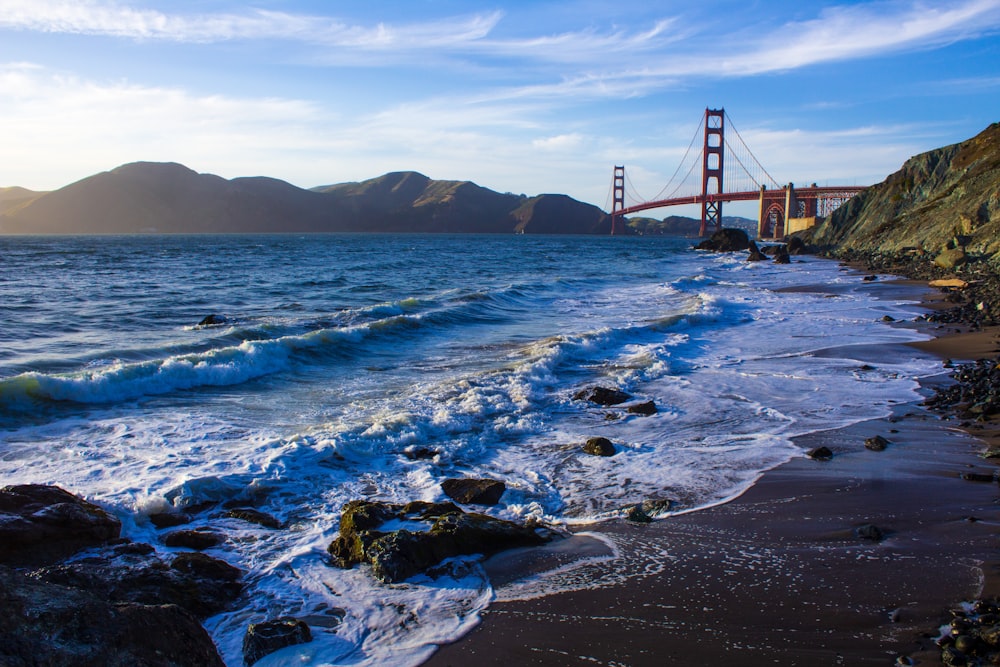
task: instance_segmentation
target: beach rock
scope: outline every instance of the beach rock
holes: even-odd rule
[[[890,443],[891,442],[880,435],[876,435],[865,440],[864,443],[865,447],[870,450],[879,452],[885,450]]]
[[[587,440],[582,448],[585,453],[598,456],[610,457],[616,454],[616,449],[612,442],[606,438],[600,437],[594,437]]]
[[[0,664],[13,666],[72,666],[88,667],[138,665],[157,667],[195,666],[220,667],[224,665],[209,635],[192,614],[175,605],[150,605],[131,603],[115,603],[92,591],[46,582],[0,566],[0,660]]]
[[[832,459],[833,453],[827,446],[821,446],[816,448],[811,449],[807,452],[807,456],[813,459],[825,461]]]
[[[624,508],[624,518],[628,521],[636,523],[649,523],[653,521],[656,516],[668,511],[673,505],[673,501],[666,499],[647,499],[641,503]]]
[[[430,460],[437,456],[440,452],[439,450],[426,447],[415,447],[411,446],[406,448],[403,453],[409,459],[414,461],[419,460]]]
[[[873,524],[867,523],[855,528],[854,532],[857,537],[863,539],[877,542],[881,541],[884,537],[883,531],[878,527]]]
[[[964,472],[959,476],[964,480],[969,481],[991,483],[995,481],[995,475],[992,473],[984,473]]]
[[[750,239],[746,232],[740,229],[728,228],[724,228],[717,231],[708,239],[698,244],[695,248],[701,250],[706,250],[718,252],[734,252],[747,250],[750,245]]]
[[[631,414],[636,414],[644,416],[650,416],[656,414],[658,411],[654,401],[651,400],[646,402],[633,405],[627,407],[626,411]]]
[[[226,324],[228,321],[226,317],[215,314],[210,314],[199,321],[198,326],[217,326]]]
[[[165,545],[171,547],[178,547],[194,549],[199,551],[216,546],[223,541],[223,537],[215,532],[203,529],[196,529],[194,530],[180,530],[174,531],[163,536],[162,540]]]
[[[782,245],[778,246],[774,254],[773,260],[775,264],[790,264],[791,262],[790,255],[787,249],[787,246]]]
[[[621,404],[631,399],[632,396],[624,392],[614,389],[597,386],[589,389],[582,390],[576,393],[573,398],[576,400],[586,400],[593,403],[604,406],[609,406]]]
[[[244,665],[251,666],[267,655],[286,647],[313,641],[309,625],[303,621],[289,617],[283,617],[278,619],[249,625],[243,640],[243,647]]]
[[[873,282],[878,280],[878,276],[873,274],[863,276],[862,281],[865,282]]]
[[[499,501],[506,488],[504,482],[490,479],[456,478],[450,478],[442,481],[441,488],[448,497],[462,504],[496,505]]]
[[[809,254],[815,251],[811,248],[798,236],[790,236],[785,247],[789,255],[798,255]]]
[[[510,548],[539,545],[549,538],[530,527],[476,513],[466,513],[451,503],[412,502],[405,505],[356,500],[344,505],[340,522],[340,534],[327,548],[335,566],[349,568],[360,563],[371,564],[373,576],[384,582],[398,582],[425,571],[445,559],[456,556],[477,554],[488,555]],[[398,521],[406,527],[396,528],[391,526]]]
[[[765,261],[769,259],[764,253],[762,253],[754,241],[750,240],[748,248],[749,253],[747,259],[748,262]]]
[[[276,517],[252,508],[233,508],[224,513],[224,518],[232,518],[256,524],[266,528],[274,529],[278,529],[282,527],[281,523]]]
[[[959,248],[943,249],[934,259],[934,264],[946,270],[952,270],[956,267],[966,263],[967,259],[965,251]]]
[[[18,565],[39,565],[56,561],[74,554],[83,549],[101,545],[119,537],[121,532],[121,522],[103,509],[56,486],[30,484],[3,487],[0,491],[0,562]]]

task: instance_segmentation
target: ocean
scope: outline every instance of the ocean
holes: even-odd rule
[[[649,498],[673,501],[661,520],[736,498],[767,470],[804,453],[791,438],[890,414],[893,405],[918,400],[917,379],[939,372],[940,363],[916,354],[868,365],[862,352],[870,345],[923,339],[922,333],[883,322],[883,316],[911,320],[920,310],[914,302],[878,299],[868,284],[833,261],[802,256],[789,265],[745,262],[745,255],[695,252],[686,238],[346,234],[342,235],[51,237],[0,237],[0,473],[3,484],[51,483],[100,503],[122,519],[124,536],[167,552],[147,515],[203,502],[243,499],[287,524],[277,531],[203,512],[198,521],[228,535],[225,542],[207,552],[245,570],[247,591],[236,608],[205,623],[228,665],[242,665],[241,643],[247,624],[286,615],[308,620],[314,641],[273,654],[258,665],[415,665],[476,625],[479,613],[498,597],[537,596],[564,586],[601,586],[582,577],[536,573],[501,591],[492,586],[477,559],[467,559],[436,578],[421,575],[401,584],[380,584],[363,567],[345,571],[329,566],[325,548],[336,535],[340,510],[351,499],[446,501],[439,482],[449,476],[502,479],[508,488],[491,515],[519,521],[534,518],[562,527],[620,518],[623,508]],[[656,405],[658,413],[646,417],[573,399],[576,392],[595,386],[617,388]],[[611,458],[583,455],[579,445],[594,435],[609,438],[619,451]],[[411,456],[421,448],[435,452],[432,459]]]

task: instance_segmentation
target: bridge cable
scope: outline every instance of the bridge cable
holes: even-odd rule
[[[659,200],[664,199],[663,195],[671,185],[683,166],[691,150],[699,136],[702,133],[705,120],[703,115],[702,119],[694,134],[684,155],[678,165],[673,174],[657,195],[653,199],[647,201]],[[671,194],[675,193],[686,181],[693,168],[693,165],[680,183],[676,186]],[[697,164],[696,160],[693,164]],[[698,153],[701,154],[703,150]]]
[[[727,121],[732,128],[740,144],[745,150],[754,163],[767,178],[771,182],[768,184],[774,186],[774,189],[779,189],[778,181],[771,176],[756,157],[743,140],[741,135],[735,127],[727,111],[725,115]],[[748,176],[756,183],[757,181],[738,157],[733,153],[734,156],[741,165]],[[728,141],[726,143],[732,149]],[[759,188],[761,184],[757,183]]]

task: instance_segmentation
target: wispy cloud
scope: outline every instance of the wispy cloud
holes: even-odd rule
[[[501,11],[420,23],[396,25],[381,23],[368,26],[348,24],[335,18],[253,9],[240,13],[201,14],[188,16],[132,7],[102,0],[0,0],[0,27],[41,32],[109,36],[145,40],[163,40],[181,42],[213,42],[235,40],[281,39],[338,47],[372,49],[442,48],[480,39],[488,34],[502,17]]]
[[[825,8],[817,19],[786,24],[776,31],[766,35],[751,49],[717,63],[725,74],[732,76],[763,73],[798,68],[819,63],[840,61],[903,51],[934,48],[951,42],[1000,30],[1000,0],[965,0],[936,7],[924,2],[882,2]]]

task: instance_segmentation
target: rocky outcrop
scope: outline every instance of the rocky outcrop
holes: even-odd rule
[[[804,239],[837,253],[849,250],[868,252],[902,252],[912,249],[921,250],[935,256],[952,246],[958,246],[968,253],[994,256],[1000,249],[1000,123],[995,123],[974,138],[912,157],[895,173],[851,199],[820,224],[802,234]]]
[[[25,485],[0,488],[0,610],[0,665],[150,665],[163,667],[185,665],[223,665],[215,646],[198,621],[225,610],[242,591],[241,571],[219,559],[199,553],[160,556],[152,546],[120,539],[120,522],[103,509],[55,486]]]
[[[223,663],[210,637],[194,615],[179,606],[170,604],[117,603],[108,600],[100,592],[48,582],[0,567],[0,663],[8,667],[32,667],[39,665],[90,667],[141,665],[152,667],[222,667]]]
[[[464,512],[452,503],[413,502],[404,505],[357,500],[346,503],[341,514],[339,535],[327,548],[334,564],[345,569],[361,563],[369,564],[375,577],[384,582],[398,582],[425,571],[448,557],[476,554],[489,555],[509,548],[539,545],[549,538],[534,528],[499,519],[483,514]]]
[[[747,250],[750,246],[750,240],[748,234],[744,231],[740,229],[728,228],[724,228],[717,231],[708,239],[698,244],[695,248],[699,250],[705,250],[719,252],[735,252]]]
[[[0,490],[0,562],[17,565],[41,565],[67,557],[85,548],[102,545],[120,536],[121,524],[119,520],[101,508],[57,487],[30,484],[4,487]]]

